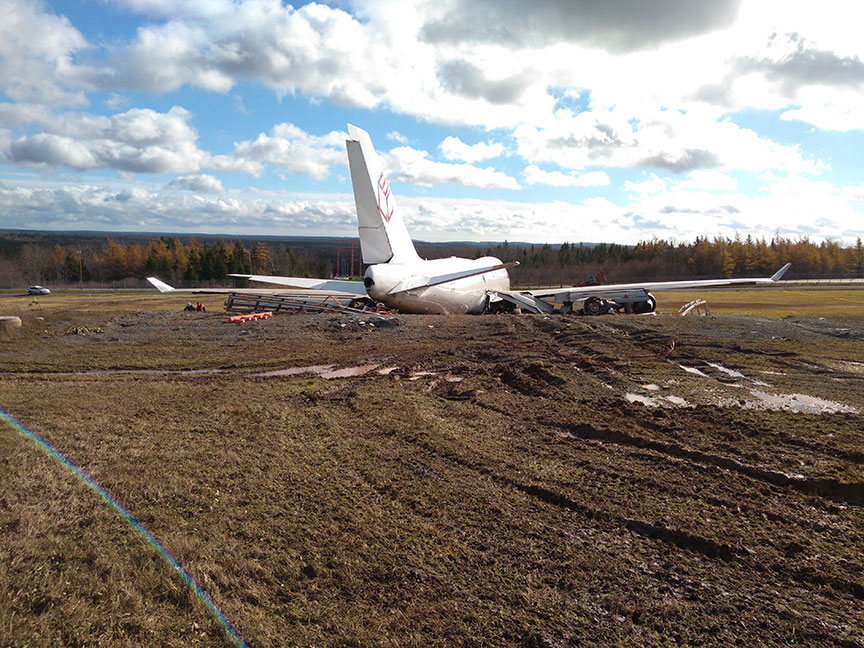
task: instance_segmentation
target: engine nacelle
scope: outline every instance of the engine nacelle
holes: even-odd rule
[[[653,312],[656,310],[656,298],[650,293],[648,293],[647,300],[635,302],[632,305],[632,313],[641,314]]]

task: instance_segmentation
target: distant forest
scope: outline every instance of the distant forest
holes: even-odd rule
[[[36,283],[52,286],[76,285],[126,287],[146,287],[145,277],[154,275],[177,286],[195,287],[225,283],[229,273],[322,277],[363,276],[358,239],[316,238],[234,238],[151,235],[6,231],[0,235],[0,288],[16,288]],[[423,258],[496,256],[504,261],[519,261],[520,265],[510,272],[515,286],[577,283],[602,271],[610,282],[708,277],[770,275],[786,262],[794,263],[787,278],[835,278],[864,276],[864,247],[860,238],[853,247],[844,247],[830,240],[816,244],[805,238],[797,240],[774,238],[770,242],[749,237],[742,238],[705,237],[688,244],[655,239],[634,245],[565,243],[559,245],[515,243],[417,243],[418,251]]]

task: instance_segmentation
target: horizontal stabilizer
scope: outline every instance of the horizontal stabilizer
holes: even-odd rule
[[[405,291],[433,286],[468,277],[474,276],[519,265],[518,261],[511,262],[482,267],[430,277],[422,276],[414,276],[407,278],[395,286],[388,294],[394,294]]]
[[[249,280],[278,285],[300,288],[320,290],[329,290],[359,295],[360,296],[366,296],[366,291],[363,283],[358,281],[331,280],[312,278],[288,277],[264,275],[234,274],[228,276],[248,279]]]
[[[175,288],[162,281],[157,278],[153,277],[147,277],[147,280],[162,293],[175,291]]]

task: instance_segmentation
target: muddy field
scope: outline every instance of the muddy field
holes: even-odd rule
[[[0,346],[0,405],[87,471],[149,529],[207,591],[250,646],[728,646],[864,646],[864,314],[842,318],[730,316],[717,317],[401,316],[386,321],[324,314],[287,316],[229,325],[217,314],[182,313],[129,299],[101,308],[77,306],[29,308],[20,331]],[[230,639],[160,557],[100,499],[13,427],[2,425],[0,437],[0,646],[231,646]]]

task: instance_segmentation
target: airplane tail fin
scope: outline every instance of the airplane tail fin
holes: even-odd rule
[[[349,138],[346,144],[358,218],[362,258],[365,264],[412,261],[419,258],[406,227],[398,211],[380,159],[375,151],[368,133],[348,123]]]

